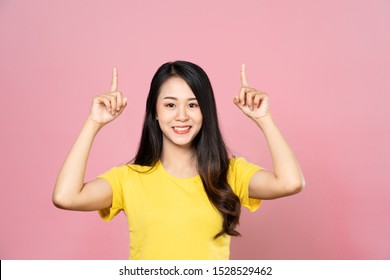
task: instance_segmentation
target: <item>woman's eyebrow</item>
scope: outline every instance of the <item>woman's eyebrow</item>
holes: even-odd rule
[[[168,97],[164,97],[163,99],[167,99],[178,100],[178,98],[177,97],[173,97],[167,96]],[[193,100],[197,100],[197,98],[196,97],[192,97],[185,100],[191,101]]]

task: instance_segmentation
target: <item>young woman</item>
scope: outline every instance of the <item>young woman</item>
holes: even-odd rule
[[[261,200],[278,198],[300,192],[304,185],[304,179],[298,162],[273,120],[269,110],[268,95],[248,86],[244,64],[241,70],[242,87],[238,95],[232,100],[239,109],[257,124],[266,138],[273,161],[273,172],[266,171],[242,158],[230,158],[220,132],[212,87],[206,73],[198,66],[189,62],[177,61],[163,64],[153,77],[147,101],[145,119],[139,149],[133,163],[114,167],[91,182],[83,182],[89,153],[94,139],[101,128],[118,117],[124,110],[128,102],[118,90],[118,80],[116,68],[113,72],[111,91],[94,98],[91,111],[59,174],[53,194],[53,203],[59,208],[72,210],[89,211],[97,210],[104,220],[110,220],[122,210],[126,212],[130,236],[130,259],[229,259],[230,237],[240,235],[235,229],[239,221],[241,205],[253,211],[259,207]]]

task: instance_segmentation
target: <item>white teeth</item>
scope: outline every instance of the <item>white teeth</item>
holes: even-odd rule
[[[184,131],[189,129],[191,127],[174,127],[174,130],[180,131]]]

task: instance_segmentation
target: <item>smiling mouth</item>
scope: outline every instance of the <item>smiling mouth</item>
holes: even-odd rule
[[[191,128],[191,126],[177,126],[173,127],[174,132],[178,134],[185,134],[189,132]]]

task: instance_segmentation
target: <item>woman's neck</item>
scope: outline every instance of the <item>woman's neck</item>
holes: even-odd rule
[[[193,149],[188,147],[183,147],[172,145],[163,145],[163,149],[162,151],[160,160],[165,170],[171,175],[175,177],[182,178],[186,178],[193,177],[198,175],[197,168],[196,159],[196,155]]]

